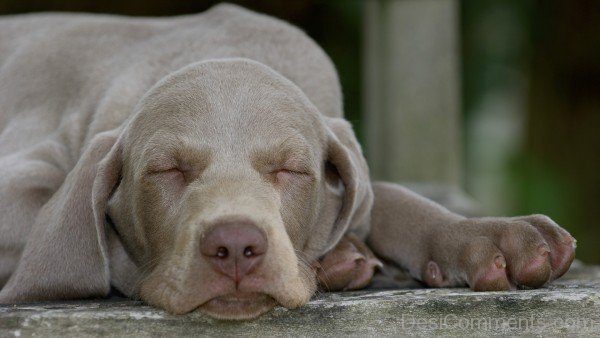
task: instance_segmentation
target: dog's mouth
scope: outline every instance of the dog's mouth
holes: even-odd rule
[[[197,309],[213,317],[220,319],[234,320],[249,319],[255,318],[268,311],[278,304],[275,299],[263,293],[253,292],[245,292],[237,291],[232,293],[214,298],[203,304]]]

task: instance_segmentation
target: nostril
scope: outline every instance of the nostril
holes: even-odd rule
[[[254,256],[258,254],[254,248],[250,246],[249,246],[245,248],[243,253],[245,257],[250,257]]]
[[[217,250],[216,256],[219,258],[227,258],[229,253],[228,249],[224,247],[220,246]]]

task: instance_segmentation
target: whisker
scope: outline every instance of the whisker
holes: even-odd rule
[[[138,267],[139,273],[137,277],[137,279],[134,283],[134,289],[138,294],[142,284],[149,278],[150,274],[150,268],[156,264],[159,260],[160,259],[159,257],[156,257],[149,259],[146,261],[142,265]]]
[[[297,255],[298,259],[304,263],[304,268],[310,269],[310,270],[315,276],[318,269],[322,269],[321,263],[317,260],[311,263],[306,259],[304,253],[298,250],[295,250]],[[318,284],[318,288],[315,292],[315,294],[321,295],[325,293],[330,289],[329,284],[329,275],[325,273],[320,276],[322,277],[317,280]]]
[[[318,280],[316,280],[316,270],[322,267],[318,261],[310,262],[302,251],[295,249],[296,255],[298,257],[299,263],[300,273],[308,280],[312,280],[317,282],[317,287],[315,291],[315,295],[321,295],[325,293],[319,285],[320,284]]]

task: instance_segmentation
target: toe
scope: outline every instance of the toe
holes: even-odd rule
[[[503,227],[500,235],[499,246],[507,260],[508,270],[508,274],[512,283],[520,286],[533,287],[539,287],[545,283],[550,279],[551,269],[549,255],[549,246],[539,232],[527,222],[519,220],[515,220],[506,223]]]
[[[500,249],[494,244],[492,240],[486,237],[480,236],[472,239],[464,248],[462,264],[466,272],[467,282],[472,289],[478,291],[497,291],[514,289],[507,275],[507,263],[505,258]]]
[[[552,268],[551,281],[561,276],[567,272],[573,261],[575,257],[575,253],[576,243],[574,239],[569,235],[569,239],[559,245],[555,245],[554,250],[551,251],[551,260]]]
[[[494,258],[492,263],[480,270],[480,271],[472,280],[470,284],[471,288],[476,291],[501,291],[514,289],[514,287],[509,280],[506,273],[506,259],[501,255],[499,255]]]
[[[532,225],[541,235],[549,247],[549,260],[551,268],[550,280],[553,280],[563,275],[569,268],[575,256],[576,241],[571,235],[548,217],[544,215],[533,215],[529,216],[521,217],[519,219],[526,221]]]
[[[545,244],[543,244],[538,247],[532,259],[518,271],[516,271],[514,278],[519,285],[535,288],[540,287],[548,281],[552,272],[549,260],[549,256],[550,248]]]

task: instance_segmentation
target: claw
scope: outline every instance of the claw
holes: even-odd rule
[[[503,256],[498,256],[494,259],[496,267],[500,269],[506,269],[507,263],[506,265],[506,261]]]
[[[429,286],[434,287],[443,287],[448,285],[448,281],[444,276],[438,264],[433,261],[429,261],[426,267],[422,278],[425,283]]]

